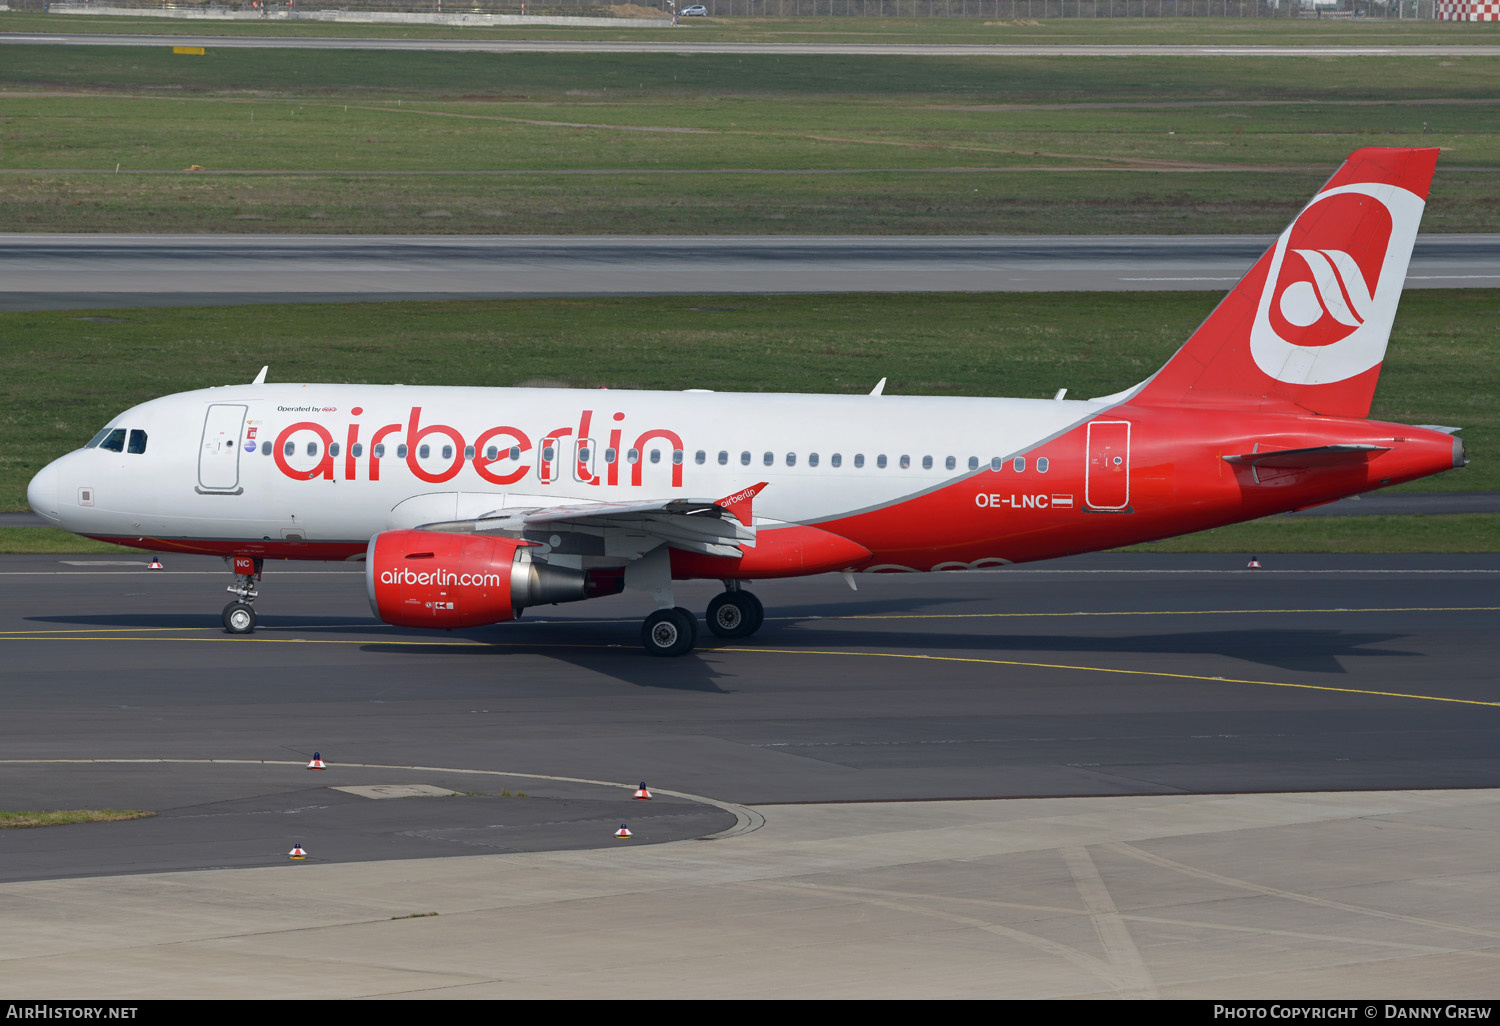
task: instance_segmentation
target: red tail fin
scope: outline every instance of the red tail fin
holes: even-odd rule
[[[1438,154],[1436,149],[1368,149],[1355,151],[1175,355],[1128,400],[1135,404],[1236,406],[1273,409],[1293,406],[1319,414],[1359,417],[1367,416]]]

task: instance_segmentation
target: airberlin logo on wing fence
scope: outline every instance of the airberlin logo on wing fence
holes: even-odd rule
[[[517,426],[497,425],[481,429],[470,443],[457,427],[440,423],[423,423],[423,407],[411,407],[404,421],[373,426],[354,420],[342,428],[342,440],[336,434],[340,429],[317,421],[297,421],[280,430],[272,446],[272,458],[282,474],[294,480],[380,480],[383,466],[388,469],[394,456],[420,481],[437,484],[455,479],[468,465],[484,483],[510,486],[533,474],[542,485],[560,480],[595,485],[642,487],[649,445],[654,441],[667,449],[666,462],[674,489],[683,486],[682,437],[667,428],[649,428],[634,434],[625,427],[626,413],[614,412],[606,446],[600,447],[592,436],[593,410],[582,410],[576,423],[536,433],[536,444],[532,434]],[[365,412],[357,405],[348,412],[356,419]],[[651,451],[649,463],[661,461],[660,451]]]
[[[1316,197],[1277,241],[1251,330],[1250,348],[1258,367],[1273,378],[1291,384],[1325,384],[1347,379],[1378,365],[1382,360],[1424,203],[1417,195],[1389,184],[1362,183],[1330,189]]]
[[[508,581],[505,576],[497,573],[455,573],[447,570],[415,571],[408,567],[400,567],[393,570],[381,570],[380,579],[382,584],[415,586],[422,585],[433,585],[455,587],[500,587],[508,585]]]

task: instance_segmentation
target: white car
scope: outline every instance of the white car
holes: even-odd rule
[[[694,4],[684,8],[679,12],[681,16],[707,16],[708,12],[705,6],[700,4]]]

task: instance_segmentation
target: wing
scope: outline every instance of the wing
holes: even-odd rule
[[[533,540],[559,538],[550,545],[559,551],[578,553],[597,565],[624,564],[663,545],[690,552],[739,558],[743,547],[754,547],[756,533],[750,513],[750,501],[764,486],[764,482],[720,500],[692,499],[583,503],[547,507],[499,509],[468,520],[423,524],[419,529],[460,533],[499,534]]]

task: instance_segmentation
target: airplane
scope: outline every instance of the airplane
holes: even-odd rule
[[[656,604],[640,630],[648,654],[677,657],[697,644],[697,619],[673,600],[674,581],[717,578],[726,586],[704,613],[708,629],[719,638],[745,638],[761,627],[765,610],[746,582],[827,573],[920,572],[997,567],[1143,542],[1309,507],[1465,465],[1465,449],[1454,428],[1367,420],[1438,150],[1370,147],[1352,154],[1178,351],[1149,379],[1115,394],[1087,400],[884,396],[884,379],[868,396],[267,383],[264,367],[254,381],[169,395],[122,412],[83,447],[48,464],[28,485],[28,503],[49,522],[76,534],[140,549],[222,555],[236,576],[221,621],[230,634],[250,634],[265,559],[364,560],[368,602],[379,620],[402,627],[467,628],[511,621],[533,606],[640,590]]]

